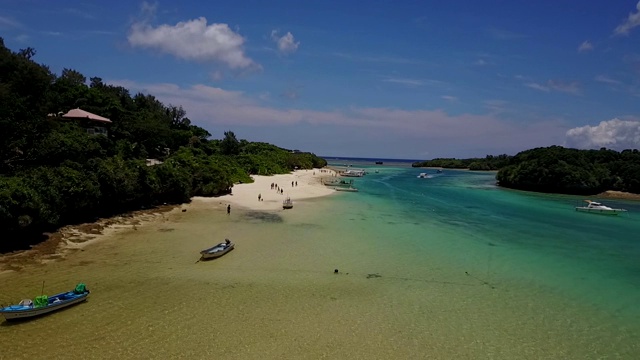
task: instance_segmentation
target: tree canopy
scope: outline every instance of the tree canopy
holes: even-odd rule
[[[208,131],[193,124],[181,106],[163,104],[151,94],[132,94],[124,87],[107,85],[98,77],[91,77],[88,84],[85,76],[74,69],[63,69],[59,77],[46,67],[33,61],[37,51],[29,48],[14,52],[7,48],[0,37],[0,222],[3,232],[0,242],[0,252],[25,247],[41,238],[42,232],[54,230],[63,225],[80,222],[159,204],[188,202],[192,196],[214,196],[228,193],[236,182],[251,182],[251,174],[268,175],[289,172],[295,168],[306,169],[325,166],[326,161],[310,153],[298,153],[269,144],[238,140],[232,131],[225,131],[223,140],[212,139]],[[95,135],[88,134],[86,122],[64,119],[59,116],[76,107],[110,119],[108,133]],[[147,167],[146,159],[157,159],[161,164]]]

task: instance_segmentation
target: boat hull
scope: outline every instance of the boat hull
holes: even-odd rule
[[[618,215],[622,213],[626,212],[626,210],[618,209],[598,209],[583,207],[576,207],[576,211],[581,212],[613,216]]]
[[[66,308],[87,300],[90,293],[89,291],[82,294],[74,294],[73,297],[68,300],[61,301],[57,303],[53,303],[46,306],[37,308],[35,307],[27,307],[19,305],[13,305],[0,309],[0,312],[7,321],[30,318],[39,316]],[[51,296],[51,300],[57,297],[62,297],[63,295],[67,295],[72,292],[64,293]]]
[[[350,188],[344,187],[336,187],[335,189],[336,191],[353,192],[358,192],[358,190],[357,188],[353,188],[349,187]]]
[[[289,198],[288,198],[284,201],[283,202],[283,209],[292,209],[293,207],[293,203],[291,199]]]
[[[222,256],[234,249],[234,243],[227,244],[225,243],[220,243],[212,247],[201,251],[201,259],[207,260],[217,258]]]

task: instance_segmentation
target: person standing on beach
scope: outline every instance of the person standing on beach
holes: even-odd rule
[[[229,204],[227,207],[227,214],[230,214],[231,209],[231,205]]]
[[[258,200],[261,201],[261,194],[258,195]]]

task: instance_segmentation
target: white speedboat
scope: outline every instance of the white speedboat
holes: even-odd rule
[[[365,175],[365,170],[361,170],[351,169],[340,174],[341,176],[346,177],[361,177]]]
[[[431,178],[432,176],[426,173],[421,173],[416,177],[421,178]]]
[[[589,200],[584,201],[587,202],[587,206],[583,206],[575,207],[576,211],[593,213],[607,215],[617,215],[621,213],[628,211],[624,209],[617,209],[606,206],[598,202],[593,201]]]

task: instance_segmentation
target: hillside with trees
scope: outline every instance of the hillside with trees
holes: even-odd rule
[[[620,152],[603,148],[599,150],[582,150],[566,148],[559,146],[551,146],[523,151],[513,156],[504,155],[494,156],[489,155],[484,158],[456,159],[450,158],[441,158],[413,163],[412,167],[438,167],[454,169],[485,170],[498,170],[496,177],[499,186],[516,189],[547,193],[555,193],[585,195],[597,194],[609,190],[640,194],[640,152],[636,149],[631,149]]]
[[[151,95],[138,93],[132,96],[125,87],[107,85],[98,77],[87,78],[73,69],[64,69],[59,76],[51,72],[48,67],[32,61],[36,53],[31,47],[14,52],[7,48],[0,37],[0,225],[2,232],[0,239],[0,252],[24,248],[42,239],[41,233],[55,230],[64,225],[94,220],[98,218],[166,203],[175,204],[187,202],[194,196],[214,196],[229,193],[234,183],[252,182],[250,174],[266,175],[287,173],[296,168],[305,169],[326,166],[326,161],[314,155],[280,148],[274,145],[237,139],[233,131],[226,131],[222,139],[211,139],[211,134],[201,127],[193,125],[182,107],[163,104]],[[103,122],[100,127],[87,127],[87,121],[65,118],[63,114],[77,108],[107,118],[110,122]],[[155,159],[155,165],[150,166],[145,159]]]
[[[619,152],[603,148],[599,150],[581,150],[566,148],[560,146],[542,147],[521,152],[510,159],[509,164],[498,171],[496,178],[500,186],[517,189],[541,192],[571,194],[596,194],[610,190],[640,194],[640,152],[636,149]]]
[[[449,169],[466,169],[480,171],[484,171],[497,170],[507,165],[511,157],[504,154],[499,156],[488,155],[484,158],[470,158],[466,159],[444,158],[439,158],[412,163],[412,167],[437,167]]]

